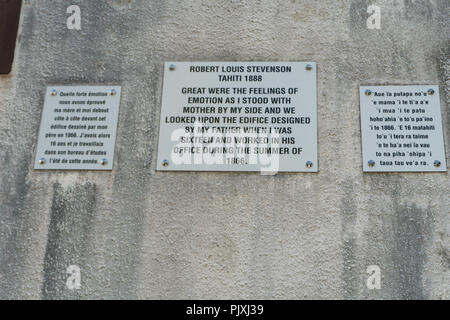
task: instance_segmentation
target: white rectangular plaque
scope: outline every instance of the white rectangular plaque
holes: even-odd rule
[[[120,104],[121,86],[52,86],[47,87],[39,135],[34,168],[41,170],[112,170],[113,166],[115,141],[119,108]]]
[[[360,98],[363,158],[363,168],[365,172],[438,172],[447,171],[442,125],[439,92],[439,87],[434,85],[427,86],[360,86]]]
[[[165,65],[158,151],[158,170],[212,171],[258,171],[271,173],[278,172],[318,172],[317,147],[317,108],[316,85],[316,64],[312,62],[167,62]]]

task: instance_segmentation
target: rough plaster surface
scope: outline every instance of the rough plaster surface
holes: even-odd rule
[[[0,299],[133,298],[176,299],[180,298],[349,299],[425,298],[449,299],[450,269],[450,183],[447,173],[416,173],[362,174],[358,89],[360,85],[407,84],[440,84],[441,90],[444,134],[448,152],[450,140],[448,103],[450,98],[449,2],[445,0],[320,0],[238,0],[144,1],[24,0],[16,55],[12,74],[0,77]],[[163,173],[155,172],[163,69],[163,62],[168,60],[193,61],[316,61],[318,65],[318,92],[320,173],[264,176],[254,173]],[[32,169],[43,103],[45,87],[50,84],[115,84],[123,86],[114,168],[113,172],[39,172]],[[82,12],[82,31],[71,31],[66,28],[66,7],[71,4],[79,4]],[[67,265],[77,264],[82,270],[82,289],[70,292],[65,286]],[[382,30],[366,29],[367,6],[375,3],[382,8]],[[381,290],[368,290],[366,267],[374,264],[382,269],[382,286]]]

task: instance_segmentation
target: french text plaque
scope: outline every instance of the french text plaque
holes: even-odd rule
[[[121,87],[117,86],[52,86],[47,88],[39,135],[34,168],[40,170],[112,170],[113,166],[116,132],[121,93]]]

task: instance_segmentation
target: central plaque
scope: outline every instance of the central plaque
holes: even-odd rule
[[[317,115],[316,64],[312,62],[166,62],[165,67],[163,89],[157,169],[167,171],[258,171],[270,173],[283,172],[318,172],[317,147]]]

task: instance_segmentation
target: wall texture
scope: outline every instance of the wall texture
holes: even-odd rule
[[[449,121],[450,77],[449,2],[445,0],[247,0],[168,0],[162,1],[128,0],[74,1],[24,0],[14,66],[11,75],[0,76],[0,298],[51,299],[84,298],[153,298],[157,299],[202,298],[325,299],[450,298],[450,185],[448,173],[418,173],[362,174],[358,86],[370,84],[440,84],[444,133],[448,152],[450,140]],[[318,92],[320,173],[262,176],[256,173],[164,173],[155,171],[163,70],[163,62],[168,60],[193,61],[312,61],[318,62]],[[116,84],[123,87],[113,172],[37,172],[32,169],[43,103],[45,87],[50,84]],[[73,264],[78,265],[82,273],[82,289],[71,291],[66,288],[66,267]],[[66,8],[71,4],[80,5],[82,14],[81,31],[68,30]],[[382,8],[381,30],[366,29],[367,7],[373,3]],[[381,267],[382,281],[380,290],[369,290],[366,285],[368,265]]]

